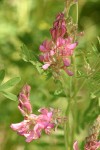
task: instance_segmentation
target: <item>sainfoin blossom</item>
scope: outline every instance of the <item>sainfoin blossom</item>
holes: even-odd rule
[[[100,149],[100,141],[89,141],[91,142],[87,142],[85,145],[84,150],[98,150],[99,147]],[[78,146],[78,142],[76,141],[73,146],[73,149],[75,150],[79,150]]]
[[[59,122],[60,124],[59,118],[60,120],[59,114],[58,116],[58,111],[54,110],[56,109],[51,108],[47,109],[48,108],[41,108],[38,110],[40,114],[38,115],[36,115],[32,113],[32,109],[29,98],[30,93],[30,89],[31,89],[29,85],[25,85],[22,89],[22,90],[19,95],[19,100],[18,98],[19,102],[18,107],[24,117],[24,120],[22,122],[14,124],[11,124],[11,128],[15,131],[20,135],[24,136],[26,138],[26,142],[32,142],[30,141],[35,140],[39,138],[40,138],[42,131],[44,130],[46,134],[50,134],[53,128],[53,131]]]
[[[42,68],[45,70],[48,70],[46,69],[50,68],[54,71],[58,73],[60,70],[61,69],[65,70],[66,73],[70,76],[74,74],[70,71],[69,66],[71,65],[71,61],[70,57],[72,56],[75,49],[77,45],[77,42],[74,42],[72,37],[67,34],[66,21],[63,13],[59,13],[56,18],[55,23],[54,21],[53,26],[50,30],[50,32],[52,39],[50,40],[45,40],[40,46],[40,48],[39,48],[42,54],[39,57],[40,61],[44,63],[43,64]]]

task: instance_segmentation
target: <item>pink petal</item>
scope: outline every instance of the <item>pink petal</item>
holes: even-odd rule
[[[100,142],[99,140],[96,144],[97,149],[100,148]]]
[[[57,20],[64,18],[64,13],[60,12],[62,13],[58,13],[58,15],[56,17]]]
[[[44,121],[42,122],[47,121],[48,121],[48,116],[44,114],[40,114],[38,117],[38,122]]]
[[[51,35],[53,40],[56,40],[57,38],[57,34],[56,29],[52,28],[50,30]]]
[[[22,93],[24,93],[28,99],[29,95],[30,97],[30,93],[31,87],[30,86],[26,84],[23,88],[22,91]]]
[[[17,131],[18,130],[22,127],[22,121],[21,123],[11,124],[11,126],[10,126],[13,130]]]
[[[32,108],[30,103],[26,102],[27,103],[23,103],[25,104],[23,105],[26,110],[27,113],[28,111],[28,114],[32,113]]]
[[[38,116],[34,114],[31,114],[29,115],[32,120],[37,120]]]
[[[59,26],[58,25],[58,21],[57,20],[53,23],[53,27]]]
[[[52,45],[52,41],[46,41],[46,49],[48,49],[48,52],[50,50]]]
[[[58,34],[62,37],[65,35],[66,31],[66,27],[62,25],[59,31],[60,33]]]
[[[25,128],[26,124],[27,126],[27,121],[23,120],[25,121],[23,121],[19,123],[13,124],[12,123],[10,127],[15,131],[19,132],[20,131],[24,128]]]
[[[50,120],[53,114],[52,112],[48,112],[47,115],[47,116]]]
[[[46,52],[47,51],[45,47],[42,45],[41,44],[39,48],[41,52]]]
[[[50,60],[50,56],[49,53],[45,53],[44,56],[44,61],[47,62]]]
[[[26,97],[27,96],[23,95],[24,96],[24,100],[23,98],[22,101],[20,99],[18,106],[18,107],[22,114],[23,115],[25,116],[27,114],[31,114],[32,112],[32,108],[30,102]]]
[[[66,46],[70,49],[75,49],[77,45],[77,43],[74,43]]]
[[[33,129],[28,136],[26,138],[26,142],[28,142],[28,143],[32,141],[33,140],[35,140],[39,138],[36,134],[35,136],[35,133]]]
[[[45,126],[41,123],[37,123],[34,127],[34,131],[36,132],[40,129],[43,129],[44,127]]]
[[[44,57],[45,56],[41,55],[40,54],[39,59],[42,63],[44,61]]]
[[[28,101],[29,103],[29,100],[25,94],[21,93],[20,93],[19,97],[19,101],[26,102]]]
[[[58,39],[57,37],[57,47],[60,47],[64,45],[65,44],[65,40],[63,38],[59,37]]]
[[[68,44],[72,43],[73,39],[72,37],[68,37],[66,40],[66,44]]]
[[[48,113],[48,109],[44,108],[41,108],[37,111],[41,112],[41,113],[46,115]]]
[[[64,59],[63,62],[64,62],[64,66],[68,66],[66,67],[70,66],[70,62],[71,64],[70,59]]]
[[[50,52],[50,56],[53,56],[55,53],[52,49]]]
[[[76,142],[78,141],[74,142],[73,147],[74,150],[79,150],[78,146],[78,142]]]
[[[31,90],[30,86],[26,85],[22,88],[22,90],[19,95],[19,99],[18,97],[19,101],[18,107],[21,112],[24,116],[27,114],[31,114],[32,113],[32,109],[29,98],[30,92],[30,88]]]
[[[50,65],[51,64],[46,64],[41,67],[45,70],[47,70]]]
[[[40,138],[41,130],[44,129],[44,125],[41,123],[37,123],[34,128],[35,135],[36,133],[38,138],[39,136]]]
[[[73,72],[72,72],[69,70],[65,70],[66,72],[69,76],[73,76]]]
[[[54,124],[52,123],[48,123],[48,124],[45,129],[45,132],[46,134],[50,134],[52,128],[53,129],[54,128]]]
[[[87,143],[86,142],[85,149],[86,150],[91,150],[89,149],[93,150],[91,149],[96,150],[99,148],[100,148],[100,141],[96,142],[98,141],[91,141]]]

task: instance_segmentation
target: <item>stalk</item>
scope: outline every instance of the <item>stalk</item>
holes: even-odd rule
[[[66,110],[66,115],[68,119],[67,124],[66,122],[64,133],[65,131],[65,146],[66,150],[72,150],[73,148],[74,139],[76,126],[76,122],[77,108],[77,101],[76,97],[77,93],[76,88],[76,84],[77,84],[75,76],[76,76],[76,66],[75,53],[72,58],[73,60],[73,61],[74,77],[70,77],[70,85],[69,89],[70,87],[69,93],[70,97],[69,95],[68,106]],[[76,4],[76,24],[78,24],[78,1]],[[72,103],[71,103],[73,99],[74,98],[74,104],[73,106]],[[72,98],[72,93],[74,90],[74,97],[73,97]],[[70,118],[71,120],[70,115],[72,115],[72,123],[70,120]],[[69,10],[67,7],[68,12],[67,10],[67,17],[68,15]],[[76,35],[75,36],[76,38]]]
[[[70,134],[71,138],[70,143],[70,148],[73,149],[74,138],[75,136],[76,129],[77,119],[76,121],[77,117],[77,99],[76,98],[77,94],[75,94],[76,92],[77,87],[76,74],[77,69],[76,66],[76,62],[75,53],[74,53],[72,58],[73,62],[73,68],[74,72],[73,81],[73,88],[72,89],[75,95],[74,97],[71,96],[70,100],[74,102],[73,104],[72,102],[71,109],[72,118],[71,129],[71,136]],[[78,27],[78,1],[76,4],[76,24]],[[76,34],[75,36],[75,41],[76,39]]]
[[[76,23],[78,26],[78,10],[79,12],[78,7],[78,0],[76,3]]]
[[[67,119],[68,121],[66,123],[65,133],[65,137],[66,141],[65,142],[65,146],[68,148],[65,150],[71,150],[70,147],[71,147],[70,140],[70,135],[71,131],[70,126],[71,128],[70,123],[70,118],[71,104],[71,96],[72,92],[71,94],[72,86],[72,79],[70,76],[70,96],[68,100],[68,106],[65,113],[66,113],[66,117],[69,119]]]

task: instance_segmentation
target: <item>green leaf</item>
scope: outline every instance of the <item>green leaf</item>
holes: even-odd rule
[[[95,53],[96,55],[97,53],[95,52],[98,52],[98,50],[95,44],[92,43],[92,48]]]
[[[100,37],[98,36],[97,38],[100,45]]]
[[[41,66],[41,63],[37,62],[35,68],[36,66],[36,68],[40,75],[41,74],[43,73],[43,70]]]
[[[9,80],[5,83],[1,85],[0,86],[0,91],[2,91],[11,87],[15,85],[19,82],[20,82],[21,78],[20,77],[17,77],[13,78]]]
[[[18,99],[17,96],[11,93],[7,92],[2,92],[3,95],[7,98],[11,100],[16,101]]]
[[[23,44],[23,46],[21,48],[22,51],[21,52],[22,59],[27,62],[29,62],[36,68],[40,75],[41,74],[43,73],[43,69],[41,67],[42,64],[39,62],[39,59],[37,55],[32,51],[28,49],[26,45]]]
[[[27,48],[27,46],[23,44],[23,46],[21,46],[21,55],[23,60],[27,62],[29,62],[33,61],[34,62],[38,60],[38,57],[34,52]]]
[[[3,70],[0,70],[0,84],[1,84],[4,78],[5,74],[5,70],[1,69]]]
[[[22,57],[24,61],[29,62],[31,60],[31,56],[29,51],[27,47],[25,47],[27,46],[23,44],[23,46],[21,46],[21,51],[22,49],[21,53],[22,51]]]
[[[89,105],[88,105],[80,119],[81,119],[82,123],[81,124],[84,128],[85,126],[88,122],[89,124],[93,122],[97,117],[98,116],[100,111],[99,110],[98,99],[96,98],[92,99],[91,98]],[[92,113],[92,117],[91,115]],[[94,106],[95,106],[95,107],[94,108]],[[96,110],[96,111],[95,112],[95,110]]]
[[[50,72],[46,74],[46,80],[48,80],[52,77],[52,73]]]

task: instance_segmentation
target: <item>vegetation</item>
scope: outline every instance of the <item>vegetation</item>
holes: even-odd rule
[[[30,143],[26,143],[24,137],[18,135],[11,131],[10,124],[19,122],[23,119],[17,107],[18,103],[17,96],[23,87],[26,83],[30,85],[32,89],[30,98],[33,110],[36,115],[37,111],[40,107],[48,107],[59,108],[62,110],[63,116],[67,114],[66,109],[68,105],[68,101],[70,98],[77,99],[77,104],[72,100],[71,103],[71,109],[75,109],[76,115],[74,117],[74,113],[69,115],[76,120],[75,124],[71,124],[72,132],[76,131],[74,137],[67,137],[69,141],[72,139],[71,143],[76,140],[77,140],[81,149],[83,149],[85,139],[88,135],[88,131],[90,127],[94,122],[100,113],[100,40],[99,36],[100,32],[99,28],[100,26],[99,16],[100,12],[100,0],[79,0],[78,23],[78,32],[84,31],[84,35],[79,38],[78,43],[79,43],[75,51],[76,63],[75,65],[77,70],[75,76],[69,77],[66,73],[62,72],[62,76],[63,78],[62,83],[58,80],[54,80],[51,74],[42,70],[40,61],[38,61],[38,57],[40,54],[39,47],[43,40],[51,38],[49,33],[49,29],[50,29],[57,13],[62,12],[65,6],[65,0],[8,0],[0,0],[0,144],[1,150],[32,150],[30,149],[39,150],[49,150],[53,149],[58,150],[64,150],[65,148],[64,123],[54,132],[52,132],[50,136],[43,134],[41,138],[37,140]],[[76,23],[76,7],[74,4],[69,12],[72,17],[74,22]],[[77,105],[77,109],[74,108]]]

